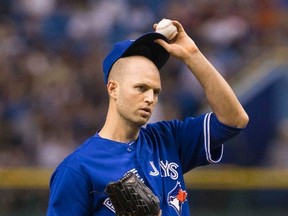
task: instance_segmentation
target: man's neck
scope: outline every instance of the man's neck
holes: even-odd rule
[[[99,136],[102,136],[100,137],[120,142],[127,143],[137,139],[137,138],[139,134],[140,128],[133,126],[135,127],[125,124],[120,124],[115,121],[116,122],[107,121],[107,119],[103,127],[99,132]]]

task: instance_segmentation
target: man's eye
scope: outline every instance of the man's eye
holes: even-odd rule
[[[141,86],[137,86],[136,89],[141,92],[144,92],[145,91],[145,87]]]
[[[155,90],[154,93],[155,96],[159,96],[160,92],[160,90]]]

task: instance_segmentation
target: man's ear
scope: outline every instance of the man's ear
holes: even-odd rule
[[[117,98],[118,94],[118,90],[119,86],[117,82],[113,80],[109,80],[107,85],[107,89],[109,96],[115,99]]]

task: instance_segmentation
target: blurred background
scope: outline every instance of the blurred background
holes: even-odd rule
[[[227,143],[222,163],[205,168],[199,168],[186,175],[191,212],[196,216],[201,215],[213,216],[220,215],[288,215],[288,37],[288,0],[182,0],[68,0],[0,0],[0,216],[44,215],[48,204],[50,174],[61,160],[101,127],[104,122],[108,103],[102,72],[102,61],[115,42],[126,39],[134,39],[146,32],[152,31],[152,25],[164,18],[175,19],[181,22],[187,32],[194,40],[202,51],[231,85],[250,117],[250,124],[239,136]],[[209,110],[202,89],[184,65],[171,57],[169,61],[161,70],[163,90],[158,107],[151,121],[177,118],[182,119],[186,116],[196,116]]]

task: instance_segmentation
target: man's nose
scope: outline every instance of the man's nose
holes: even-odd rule
[[[149,103],[153,103],[155,98],[154,92],[151,88],[150,90],[146,91],[146,94],[145,101]]]

